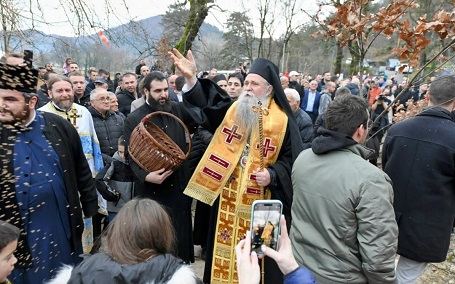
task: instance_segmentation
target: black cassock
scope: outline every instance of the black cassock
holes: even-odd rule
[[[129,157],[128,158],[132,169],[136,177],[134,191],[134,195],[138,197],[144,197],[152,199],[163,205],[169,214],[172,220],[176,234],[177,244],[176,255],[188,263],[194,262],[194,250],[192,237],[191,198],[183,194],[191,173],[190,173],[186,162],[171,175],[161,184],[156,184],[145,182],[145,177],[149,172],[142,169]],[[165,115],[155,115],[150,120],[161,129],[186,153],[188,147],[185,136],[185,130],[175,119]],[[147,104],[145,104],[127,116],[124,126],[124,134],[126,149],[128,149],[129,142],[131,134],[134,129],[140,122],[142,118],[156,110]],[[171,113],[179,118],[185,123],[190,126],[193,121],[188,114],[182,104],[171,102],[172,106]]]

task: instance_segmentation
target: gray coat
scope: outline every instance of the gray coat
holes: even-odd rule
[[[290,236],[294,254],[298,263],[310,269],[319,283],[395,283],[395,259],[397,244],[398,231],[393,208],[393,192],[390,178],[382,171],[365,160],[372,151],[357,143],[351,138],[333,131],[323,130],[324,133],[313,140],[312,148],[302,152],[293,165],[292,176],[294,195],[292,210],[292,224]]]

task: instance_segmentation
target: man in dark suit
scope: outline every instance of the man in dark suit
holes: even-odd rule
[[[305,95],[302,100],[300,106],[311,118],[314,125],[316,119],[318,116],[318,112],[320,100],[320,94],[317,90],[318,86],[318,82],[314,80],[309,83],[309,89],[305,91]]]

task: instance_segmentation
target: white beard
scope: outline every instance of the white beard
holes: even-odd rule
[[[266,106],[267,97],[267,93],[265,92],[259,96],[259,99],[252,94],[244,90],[239,97],[235,115],[234,120],[235,118],[235,123],[246,130],[246,134],[250,134],[252,130],[258,126],[258,113],[253,111],[253,106],[258,106],[258,102],[260,101],[263,107]]]

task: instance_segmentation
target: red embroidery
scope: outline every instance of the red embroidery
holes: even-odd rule
[[[218,181],[221,181],[223,177],[224,176],[217,172],[216,172],[213,170],[207,167],[204,167],[202,171],[205,174],[213,178]]]
[[[268,153],[271,152],[275,152],[277,147],[272,145],[271,143],[271,139],[269,138],[265,138],[264,144],[263,155],[265,157],[267,157]],[[259,144],[260,143],[256,144],[256,149],[259,149]]]
[[[225,140],[226,143],[231,144],[232,140],[235,139],[240,141],[240,140],[244,136],[236,132],[237,131],[239,127],[237,125],[233,125],[232,128],[233,129],[226,128],[228,127],[223,127],[222,132],[223,133],[228,135]]]
[[[214,154],[210,154],[209,159],[210,160],[214,162],[222,167],[227,169],[230,164],[228,161],[224,160],[216,155]]]
[[[254,188],[248,187],[247,186],[246,193],[249,194],[260,195],[261,193],[261,189]]]

